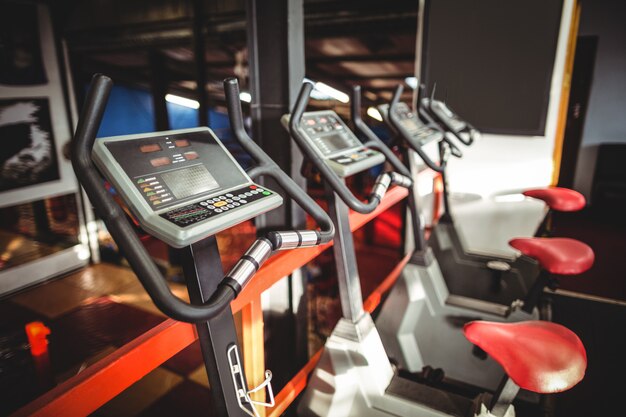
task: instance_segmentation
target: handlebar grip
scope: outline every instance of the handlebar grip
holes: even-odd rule
[[[376,201],[376,206],[381,202],[389,187],[392,184],[400,186],[404,188],[410,188],[412,184],[412,180],[408,177],[394,172],[386,172],[378,176],[376,181],[372,189],[369,200],[371,202]]]
[[[313,247],[324,243],[320,232],[311,230],[297,230],[295,231],[273,231],[268,233],[266,237],[260,238],[256,240],[228,273],[226,274],[225,281],[238,294],[252,278],[261,267],[271,256],[273,251],[284,250],[289,250],[307,247]]]
[[[305,247],[313,247],[319,245],[321,242],[321,237],[318,231],[304,230],[297,230],[293,231],[276,231],[268,233],[268,238],[272,243],[274,250],[286,250]]]

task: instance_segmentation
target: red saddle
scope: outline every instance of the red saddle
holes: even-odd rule
[[[481,321],[475,321],[465,324],[464,331],[466,338],[486,352],[503,367],[508,376],[521,388],[538,393],[553,393],[565,391],[576,385],[584,376],[587,365],[586,351],[579,337],[566,327],[555,323],[543,321],[529,321],[513,323],[504,323]]]
[[[590,269],[594,262],[595,256],[593,250],[586,244],[577,240],[569,238],[517,238],[509,241],[509,245],[520,251],[525,255],[535,259],[539,262],[542,268],[553,274],[564,275],[577,275]]]
[[[553,210],[563,212],[571,212],[578,211],[585,207],[586,203],[585,197],[580,193],[574,190],[560,187],[547,187],[549,188],[544,188],[528,190],[523,193],[525,196],[542,200]]]

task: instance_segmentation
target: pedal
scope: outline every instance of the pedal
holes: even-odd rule
[[[236,387],[238,405],[244,412],[252,417],[260,417],[260,414],[256,406],[270,408],[275,405],[275,400],[271,384],[272,374],[269,370],[265,370],[265,378],[263,382],[253,389],[248,389],[245,383],[243,370],[236,345],[232,345],[228,350],[228,358],[232,377]],[[266,389],[269,401],[265,402],[252,400],[249,395]]]
[[[507,316],[516,311],[521,309],[524,305],[524,301],[519,299],[515,299],[510,305],[508,311]]]

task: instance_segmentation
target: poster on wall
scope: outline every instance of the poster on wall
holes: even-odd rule
[[[0,7],[0,84],[15,86],[46,84],[48,80],[45,71],[40,43],[37,4],[19,4],[12,2],[1,2]]]
[[[45,5],[35,2],[0,1],[0,207],[7,207],[76,192],[78,187],[69,159],[65,153],[72,136],[72,129],[63,85],[56,40],[49,13]]]
[[[22,187],[39,184],[60,179],[54,137],[51,126],[49,104],[48,100],[43,98],[29,98],[27,99],[0,99],[0,192]]]

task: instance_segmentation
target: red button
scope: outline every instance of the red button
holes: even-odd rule
[[[253,185],[249,187],[251,188],[249,189],[253,189],[253,190],[257,188],[257,186]]]

